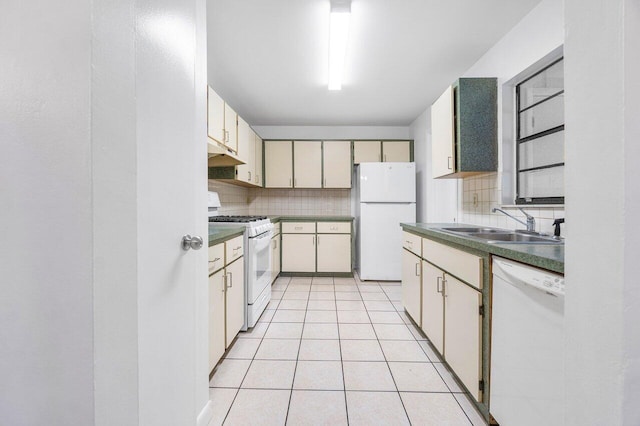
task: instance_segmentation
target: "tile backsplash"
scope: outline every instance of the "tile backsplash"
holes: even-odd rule
[[[219,214],[228,215],[309,215],[321,216],[340,215],[351,215],[351,190],[285,189],[247,188],[209,179],[208,184],[209,191],[218,191],[222,207]]]
[[[499,212],[494,213],[490,211],[495,207],[501,208],[510,214],[526,222],[525,216],[514,206],[501,207],[502,191],[499,173],[491,173],[483,175],[465,178],[462,182],[462,196],[459,201],[458,214],[458,221],[463,223],[511,229],[523,229],[525,226]],[[564,206],[536,206],[522,208],[536,219],[536,232],[553,233],[554,228],[552,224],[555,219],[565,217]],[[567,236],[566,224],[562,224],[562,235]]]

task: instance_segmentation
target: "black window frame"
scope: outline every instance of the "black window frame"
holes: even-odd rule
[[[521,114],[534,107],[544,103],[560,95],[564,94],[564,88],[542,100],[534,103],[524,108],[520,109],[520,86],[565,59],[560,57],[523,80],[517,83],[515,87],[516,132],[515,149],[516,156],[515,173],[516,180],[515,191],[515,205],[522,205],[551,204],[564,204],[565,197],[520,197],[519,191],[520,177],[520,172],[539,170],[556,167],[564,166],[566,162],[552,164],[536,167],[520,169],[520,144],[525,143],[529,143],[534,140],[557,132],[564,131],[565,127],[564,124],[521,138],[520,133],[520,126]]]

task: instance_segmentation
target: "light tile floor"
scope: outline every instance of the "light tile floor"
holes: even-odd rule
[[[439,425],[486,425],[473,405],[435,354],[426,338],[412,323],[402,308],[400,283],[361,282],[356,278],[333,278],[279,277],[273,285],[273,298],[256,326],[247,332],[242,332],[216,369],[210,382],[210,398],[213,402],[215,416],[209,425]]]

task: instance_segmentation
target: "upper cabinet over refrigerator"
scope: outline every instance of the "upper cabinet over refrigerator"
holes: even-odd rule
[[[360,202],[399,203],[411,203],[415,202],[416,196],[416,185],[415,163],[364,163],[360,164],[359,179]]]

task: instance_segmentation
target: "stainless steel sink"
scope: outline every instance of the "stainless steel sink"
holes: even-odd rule
[[[490,244],[502,243],[517,244],[563,244],[564,240],[559,240],[547,235],[523,230],[511,230],[494,228],[478,227],[447,227],[441,228],[443,231],[481,240]]]

